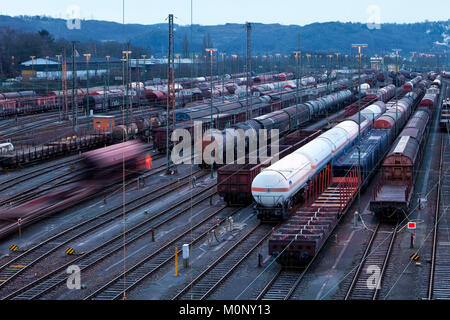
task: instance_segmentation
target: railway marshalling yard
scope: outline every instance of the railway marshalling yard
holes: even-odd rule
[[[144,153],[152,157],[151,166],[109,184],[101,175],[90,179],[88,185],[95,191],[60,207],[56,204],[83,191],[86,172],[78,153],[25,165],[14,169],[3,169],[1,176],[0,201],[3,212],[1,230],[8,230],[10,224],[18,224],[17,216],[7,214],[25,208],[39,212],[21,226],[5,233],[0,240],[0,299],[59,299],[66,300],[97,299],[101,300],[122,299],[200,299],[283,300],[290,299],[325,300],[362,299],[397,300],[450,299],[449,273],[450,266],[450,219],[447,214],[450,197],[450,145],[449,134],[439,127],[440,109],[444,100],[450,97],[450,82],[443,78],[439,98],[431,118],[429,133],[417,173],[409,213],[398,222],[381,222],[369,208],[381,174],[379,168],[361,193],[360,207],[356,198],[352,200],[338,223],[316,255],[303,267],[288,268],[279,264],[273,255],[269,255],[269,241],[282,225],[258,220],[254,202],[244,205],[228,205],[217,191],[217,169],[211,178],[210,168],[200,168],[195,165],[178,165],[175,172],[167,173],[166,155],[159,153],[150,140],[144,141]],[[57,121],[35,120],[40,114],[31,121],[18,117],[25,125],[12,127],[12,119],[0,119],[1,132],[14,140],[15,131],[24,142],[31,139],[26,129],[34,124],[42,128]],[[337,111],[325,117],[309,121],[302,130],[328,129],[344,119],[343,111]],[[72,265],[80,269],[81,285],[79,289],[70,288],[68,270]],[[39,216],[41,199],[46,201],[46,217]],[[189,258],[185,261],[182,250],[189,246]],[[408,222],[416,222],[415,232],[408,228]],[[145,106],[135,112],[145,116]],[[57,200],[48,201],[53,194]]]

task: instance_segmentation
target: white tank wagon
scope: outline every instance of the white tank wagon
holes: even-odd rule
[[[307,144],[277,162],[264,170],[256,176],[252,183],[252,194],[257,204],[258,218],[266,221],[286,219],[289,213],[289,209],[302,198],[304,189],[310,180],[330,163],[334,158],[339,156],[356,142],[358,134],[358,117],[357,115],[345,120]],[[369,129],[372,123],[361,114],[361,134]]]
[[[365,108],[361,111],[361,115],[365,117],[372,125],[386,110],[386,104],[382,101],[378,101],[373,104]]]
[[[14,151],[14,147],[12,143],[8,142],[6,143],[0,143],[0,155],[4,155]]]

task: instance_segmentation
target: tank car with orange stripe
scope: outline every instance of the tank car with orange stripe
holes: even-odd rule
[[[356,115],[345,120],[307,144],[265,169],[259,174],[255,178],[252,183],[252,194],[257,204],[256,209],[258,213],[258,218],[265,221],[282,220],[286,219],[289,213],[291,207],[302,199],[304,190],[309,180],[311,179],[325,167],[335,158],[339,156],[356,142],[358,135],[358,127],[359,117]],[[361,115],[361,124],[360,129],[362,134],[371,128],[372,121]]]

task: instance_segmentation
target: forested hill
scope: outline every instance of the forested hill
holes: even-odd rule
[[[304,26],[253,23],[252,50],[253,54],[268,53],[279,53],[283,54],[294,51],[297,45],[297,33],[301,33],[301,45],[303,50],[338,52],[350,52],[351,43],[368,43],[367,53],[374,53],[391,52],[391,48],[400,48],[404,52],[442,52],[449,48],[450,38],[450,20],[441,22],[426,22],[410,24],[382,24],[379,29],[369,29],[366,24],[333,22],[308,24]],[[102,42],[114,40],[121,42],[125,39],[130,41],[132,45],[151,49],[152,53],[157,54],[167,51],[167,24],[144,25],[134,24],[123,25],[119,23],[93,20],[81,20],[81,29],[68,29],[66,20],[44,17],[32,17],[22,16],[18,17],[0,16],[0,28],[5,27],[22,32],[38,32],[45,29],[56,39],[76,40],[86,42],[96,40]],[[192,29],[193,48],[197,52],[206,45],[212,45],[223,52],[240,54],[244,52],[245,44],[245,26],[240,24],[227,24],[223,25],[209,26],[194,25]],[[183,44],[189,41],[191,33],[190,26],[183,26],[177,25],[175,33],[175,52],[182,52]],[[207,38],[211,38],[207,44]]]

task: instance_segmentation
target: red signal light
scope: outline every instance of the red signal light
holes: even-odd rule
[[[151,168],[152,163],[152,159],[150,155],[147,155],[145,158],[145,163],[147,170],[150,170]]]

